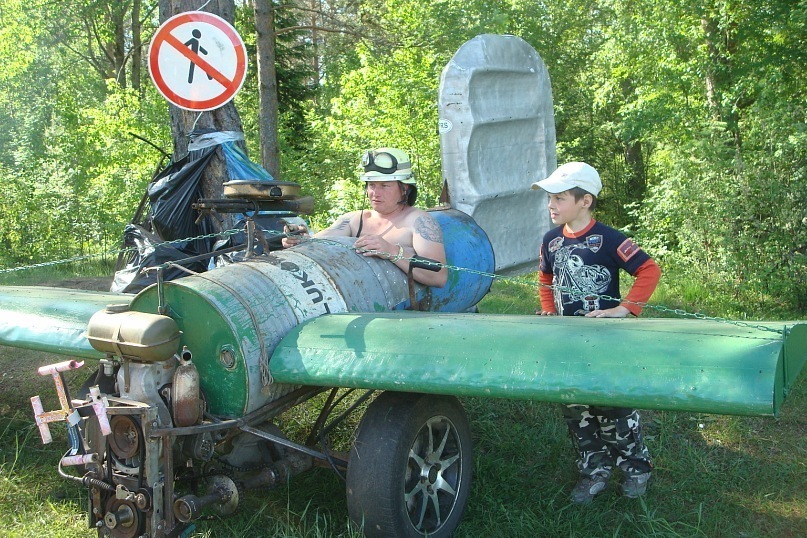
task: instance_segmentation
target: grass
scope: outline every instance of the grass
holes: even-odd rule
[[[7,272],[0,272],[0,285],[16,285],[20,286],[31,285],[47,285],[79,278],[93,278],[106,277],[114,273],[115,259],[90,259],[81,261],[49,266],[18,269],[0,267],[0,269]]]
[[[645,537],[807,537],[807,376],[802,375],[777,418],[754,418],[654,411],[644,411],[645,435],[657,467],[647,495],[641,500],[628,500],[613,494],[614,488],[587,507],[572,506],[567,493],[577,478],[572,447],[556,405],[539,402],[462,398],[471,421],[474,444],[474,479],[469,503],[457,537],[538,537],[542,536]],[[34,375],[35,367],[54,360],[54,356],[0,347],[0,500],[0,537],[88,537],[96,534],[86,528],[86,495],[83,489],[59,478],[55,467],[67,443],[63,426],[53,425],[54,443],[42,446],[27,398],[40,393],[46,409],[57,408],[51,380]],[[328,469],[314,468],[281,487],[248,495],[236,516],[199,522],[192,537],[274,536],[285,537],[356,537],[360,534],[348,524],[344,484]],[[514,314],[533,313],[536,303],[535,289],[525,284],[499,281],[480,306],[480,311]],[[303,404],[282,418],[284,431],[293,437],[313,420],[314,409]],[[342,428],[333,443],[345,446],[350,442],[351,428]],[[684,297],[683,291],[669,288],[659,290],[662,298]],[[76,387],[87,374],[79,372],[68,379]]]

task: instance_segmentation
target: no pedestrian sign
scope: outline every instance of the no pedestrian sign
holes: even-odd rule
[[[180,108],[195,111],[206,111],[216,109],[231,100],[240,89],[246,77],[246,55],[244,42],[234,28],[222,18],[206,12],[195,11],[178,14],[164,22],[160,27],[151,42],[148,55],[150,75],[160,93],[169,101]]]

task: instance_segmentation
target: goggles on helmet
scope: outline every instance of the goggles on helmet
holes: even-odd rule
[[[361,163],[364,169],[365,173],[375,171],[385,174],[391,174],[401,169],[412,166],[408,162],[404,163],[399,163],[395,156],[388,152],[383,152],[367,151],[362,157]],[[390,165],[388,166],[383,166],[376,161],[379,160],[385,165],[388,161]]]

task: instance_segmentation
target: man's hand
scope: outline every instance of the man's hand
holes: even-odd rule
[[[358,238],[354,244],[355,249],[364,256],[376,256],[384,259],[388,259],[398,254],[398,246],[385,240],[381,236],[375,235],[366,235]],[[376,252],[362,252],[364,251],[378,251]]]
[[[288,224],[284,226],[284,233],[288,236],[281,238],[281,243],[284,248],[288,248],[299,244],[303,238],[309,237],[309,231],[305,225],[298,225]]]
[[[590,312],[585,315],[585,317],[592,317],[615,318],[622,318],[627,317],[630,312],[626,307],[620,305],[613,308],[602,310],[595,310]]]

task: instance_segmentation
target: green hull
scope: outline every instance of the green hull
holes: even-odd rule
[[[775,415],[807,359],[807,322],[754,322],[771,330],[700,320],[656,319],[597,319],[527,316],[393,312],[322,315],[308,320],[291,305],[283,306],[289,295],[289,284],[277,283],[284,291],[280,294],[252,269],[243,266],[236,297],[208,278],[166,285],[166,299],[184,332],[183,343],[191,346],[207,394],[219,414],[238,416],[257,408],[297,385],[331,386],[522,399],[742,415]],[[128,303],[132,296],[56,288],[2,287],[0,291],[0,344],[83,358],[103,358],[86,340],[85,331],[89,318],[108,304]],[[134,300],[135,310],[155,312],[155,288]],[[221,367],[220,353],[229,348],[237,359],[230,368]],[[272,356],[265,376],[261,349]]]
[[[305,322],[291,331],[277,347],[269,364],[275,382],[532,400],[739,415],[775,415],[807,358],[807,324],[755,323],[778,331],[788,326],[787,336],[776,332],[701,320],[651,319],[605,319],[469,314],[390,313],[369,315],[343,314],[325,316]]]

